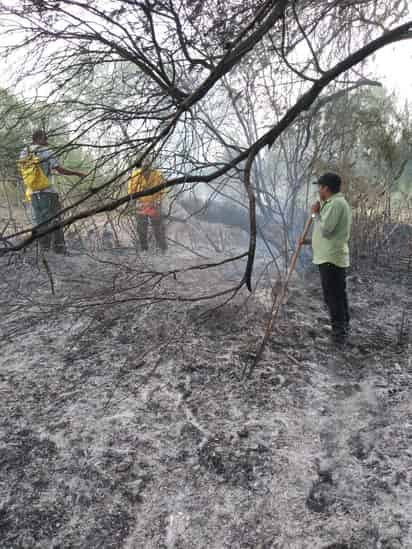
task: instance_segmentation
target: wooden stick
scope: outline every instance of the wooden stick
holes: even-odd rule
[[[302,243],[306,238],[312,223],[312,217],[310,216],[306,222],[297,247],[294,253],[289,266],[286,277],[282,285],[281,290],[273,300],[270,318],[266,328],[265,334],[259,348],[253,363],[249,370],[247,376],[249,379],[262,356],[272,331],[274,323],[280,310],[286,294],[292,273],[295,269],[298,258],[303,244]],[[242,380],[245,377],[247,366],[245,365],[242,374]]]

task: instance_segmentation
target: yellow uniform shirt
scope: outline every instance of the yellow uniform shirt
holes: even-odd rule
[[[128,194],[144,191],[162,184],[164,181],[162,174],[157,170],[153,169],[147,170],[138,169],[133,171],[128,184]],[[155,194],[138,198],[139,204],[147,204],[154,205],[160,202],[160,201],[165,191],[164,189]]]

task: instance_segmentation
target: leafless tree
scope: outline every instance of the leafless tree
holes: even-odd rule
[[[247,267],[240,284],[250,287],[256,244],[256,201],[260,209],[269,209],[263,195],[268,196],[266,179],[262,172],[262,151],[275,145],[279,151],[285,150],[288,128],[296,130],[294,154],[302,155],[308,146],[298,136],[299,132],[310,140],[305,124],[333,95],[362,84],[365,79],[359,71],[368,57],[386,45],[411,37],[411,22],[404,19],[408,14],[408,2],[347,1],[316,1],[272,0],[239,4],[235,2],[141,1],[126,0],[110,4],[69,0],[57,2],[25,2],[16,6],[11,2],[0,2],[0,9],[10,42],[3,55],[18,65],[16,84],[28,80],[46,102],[62,108],[67,114],[54,132],[71,136],[65,147],[86,147],[106,175],[65,208],[63,227],[104,212],[112,212],[130,203],[124,185],[130,168],[142,154],[158,157],[163,165],[171,165],[165,187],[206,184],[221,185],[242,180],[250,217],[250,238]],[[40,227],[13,235],[13,244],[6,251],[16,251],[35,241],[41,231]],[[307,175],[305,171],[295,173],[300,161],[297,155],[294,164],[283,160],[288,177],[298,188]],[[233,131],[243,130],[244,136],[235,143],[227,141],[228,126],[234,119]]]

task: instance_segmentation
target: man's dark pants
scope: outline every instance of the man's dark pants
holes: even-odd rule
[[[322,263],[319,267],[324,298],[326,304],[330,315],[333,337],[339,340],[344,340],[348,333],[350,320],[349,309],[346,288],[346,269],[337,266],[331,263]]]
[[[157,245],[162,251],[166,251],[167,247],[165,229],[162,217],[161,215],[150,216],[146,215],[138,214],[137,217],[137,229],[139,236],[140,243],[143,250],[148,250],[148,230],[149,220],[150,220],[153,230]]]
[[[45,191],[32,193],[32,203],[33,219],[35,224],[46,223],[45,225],[40,228],[40,231],[50,227],[60,221],[58,217],[50,221],[49,220],[56,215],[61,209],[59,197],[57,193]],[[63,230],[60,228],[39,238],[40,245],[43,250],[48,251],[52,245],[53,249],[56,253],[65,253],[66,250]]]

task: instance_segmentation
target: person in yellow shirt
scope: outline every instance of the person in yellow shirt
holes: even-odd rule
[[[154,194],[138,198],[136,207],[137,229],[142,250],[148,251],[148,230],[149,222],[151,223],[157,246],[162,252],[166,252],[167,248],[166,235],[162,211],[162,201],[165,191],[164,189]],[[144,191],[162,184],[164,180],[163,176],[160,171],[150,166],[143,166],[134,170],[131,175],[128,185],[128,194]]]

